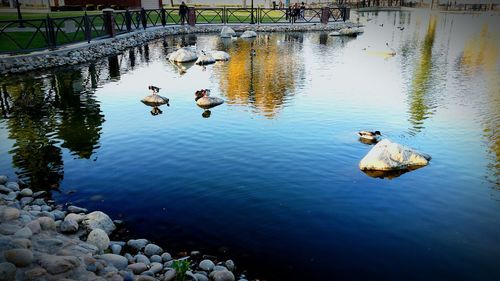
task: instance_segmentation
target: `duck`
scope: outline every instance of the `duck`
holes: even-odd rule
[[[378,25],[381,27],[382,27],[385,25],[383,24]]]
[[[358,135],[362,140],[377,141],[378,139],[381,135],[380,131],[368,131],[364,130],[358,132]]]
[[[256,53],[255,49],[252,49],[251,52],[251,56],[256,56]]]
[[[386,53],[391,56],[395,56],[396,55],[396,51],[391,47],[390,47],[388,43],[386,41],[386,45],[390,50],[390,51]]]
[[[210,90],[208,89],[203,89],[195,92],[195,100],[197,105],[202,108],[207,109],[217,106],[223,103],[225,101],[217,97],[210,97]]]
[[[151,90],[153,95],[158,93],[161,88],[154,86],[151,85],[147,87],[149,88],[147,89]]]
[[[165,104],[169,107],[169,99],[165,97],[158,95],[158,93],[160,89],[159,87],[153,86],[149,85],[151,86],[148,86],[148,89],[152,91],[152,94],[145,97],[140,101],[149,106],[154,107],[160,106]]]

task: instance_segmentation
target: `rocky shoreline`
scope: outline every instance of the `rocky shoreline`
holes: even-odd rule
[[[188,26],[171,26],[152,28],[120,35],[114,38],[93,41],[90,43],[79,43],[51,51],[46,51],[14,56],[6,56],[0,57],[0,75],[16,73],[21,73],[29,71],[67,65],[72,65],[92,61],[102,57],[118,54],[129,48],[135,47],[144,43],[167,36],[200,33],[216,33],[220,32],[224,25],[199,25],[194,27]],[[355,26],[350,22],[334,22],[327,25],[317,24],[300,24],[292,25],[288,24],[284,25],[280,24],[258,25],[230,25],[235,31],[240,32],[251,30],[258,32],[294,32],[317,31],[330,31],[339,30],[346,27]]]
[[[11,181],[5,176],[0,176],[0,281],[53,281],[57,280],[72,281],[169,281],[173,280],[200,281],[247,281],[245,274],[237,274],[233,260],[219,261],[214,257],[202,255],[199,251],[192,251],[191,255],[176,259],[157,245],[145,239],[133,239],[126,241],[110,241],[109,237],[120,225],[121,221],[114,221],[105,213],[98,211],[89,212],[83,208],[72,206],[65,208],[49,199],[46,191],[33,192],[21,182]]]

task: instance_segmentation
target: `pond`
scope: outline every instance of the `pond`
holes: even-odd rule
[[[364,13],[365,33],[357,38],[332,37],[322,32],[261,34],[254,40],[222,40],[216,35],[191,35],[170,37],[88,64],[4,77],[1,81],[0,158],[1,173],[19,177],[37,189],[51,190],[54,200],[108,213],[112,218],[124,220],[125,226],[118,238],[142,237],[154,241],[176,255],[183,251],[197,250],[224,258],[230,257],[251,276],[267,280],[492,280],[500,274],[500,215],[500,109],[499,16],[409,12]],[[400,175],[372,177],[359,170],[358,162],[373,147],[358,141],[356,132],[361,129],[381,130],[383,136],[430,154],[433,158],[429,166]],[[173,65],[164,58],[179,43],[196,44],[199,49],[228,51],[231,61],[208,66]],[[161,106],[162,113],[153,115],[150,108],[139,101],[148,94],[148,85],[161,87],[160,93],[170,99],[170,106]],[[194,91],[211,88],[211,95],[223,98],[225,103],[206,112],[195,104]],[[388,47],[397,51],[395,56],[387,56]]]

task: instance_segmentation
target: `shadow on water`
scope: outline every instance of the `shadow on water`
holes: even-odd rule
[[[390,171],[383,171],[369,170],[365,170],[363,171],[366,175],[374,178],[385,179],[389,179],[389,180],[400,177],[401,176],[406,173],[416,170],[423,167],[424,166],[415,166],[405,169]]]

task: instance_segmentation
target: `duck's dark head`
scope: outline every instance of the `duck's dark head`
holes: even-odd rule
[[[379,135],[380,137],[381,133],[380,131],[375,131],[374,133],[375,135]]]
[[[196,91],[195,94],[195,101],[196,101],[204,96],[204,94],[202,90],[198,91]]]

